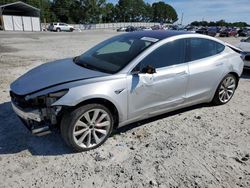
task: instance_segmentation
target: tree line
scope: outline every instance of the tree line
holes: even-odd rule
[[[46,22],[53,22],[57,21],[71,23],[101,23],[124,22],[152,22],[173,23],[178,20],[178,15],[173,7],[163,2],[156,2],[152,4],[146,3],[142,0],[118,0],[117,4],[108,3],[106,0],[21,0],[24,2],[40,9],[41,11],[41,17],[42,21],[46,20]],[[0,4],[15,2],[18,0],[0,0]]]
[[[218,20],[220,21],[212,22],[214,21],[209,22],[205,21],[195,21],[190,24],[193,26],[217,26],[224,27],[222,26],[229,27],[239,27],[241,28],[249,26],[246,22],[232,22],[234,23],[227,22],[224,20]]]

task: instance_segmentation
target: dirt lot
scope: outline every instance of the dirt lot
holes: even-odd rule
[[[238,89],[231,102],[223,106],[200,105],[180,111],[170,113],[122,128],[107,141],[102,147],[85,153],[73,153],[63,142],[58,132],[42,137],[32,136],[24,127],[13,112],[10,105],[9,90],[9,84],[19,76],[35,66],[52,60],[76,56],[101,40],[117,34],[113,31],[87,31],[79,33],[0,33],[0,187],[127,187],[250,187],[250,73],[246,71],[240,81]],[[223,39],[233,44],[240,42],[239,38]]]

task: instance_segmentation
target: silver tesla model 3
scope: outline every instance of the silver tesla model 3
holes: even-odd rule
[[[12,83],[10,92],[13,109],[27,127],[34,134],[41,135],[56,127],[60,128],[62,137],[68,145],[77,151],[84,151],[96,148],[105,142],[114,128],[120,127],[140,120],[189,106],[201,103],[212,103],[218,105],[228,103],[233,96],[243,69],[244,64],[239,53],[238,49],[212,37],[185,32],[163,31],[145,31],[130,33],[116,36],[101,43],[79,56],[44,64],[28,72]]]

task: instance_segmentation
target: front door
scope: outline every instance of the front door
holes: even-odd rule
[[[155,73],[149,73],[142,71],[140,73],[128,75],[127,79],[128,87],[128,119],[139,119],[144,116],[152,114],[156,114],[166,110],[170,108],[173,108],[181,104],[185,101],[186,89],[189,74],[188,65],[185,61],[186,57],[185,53],[186,45],[186,39],[178,39],[166,43],[156,49],[144,58],[137,66],[141,66],[141,71],[145,67],[150,66],[157,69]]]

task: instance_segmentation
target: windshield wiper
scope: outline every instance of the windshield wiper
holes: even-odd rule
[[[78,65],[85,68],[96,71],[100,72],[104,72],[111,73],[109,72],[108,72],[95,66],[81,60],[80,57],[81,56],[77,56],[73,58],[73,62]]]
[[[73,58],[73,60],[76,64],[80,66],[91,70],[100,71],[99,69],[98,69],[94,66],[84,62],[79,62],[79,59],[74,60]]]

